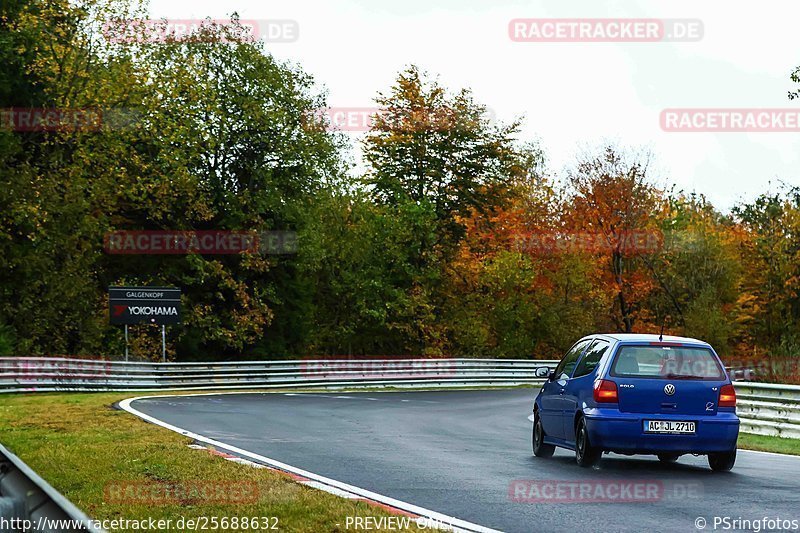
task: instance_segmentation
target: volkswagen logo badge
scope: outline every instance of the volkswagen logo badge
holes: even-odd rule
[[[675,394],[675,387],[673,384],[669,383],[670,384],[665,385],[664,390],[665,393],[670,396]]]

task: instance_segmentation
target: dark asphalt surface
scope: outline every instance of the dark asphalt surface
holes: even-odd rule
[[[595,469],[578,468],[572,452],[559,449],[551,459],[532,457],[530,412],[536,388],[497,391],[392,392],[388,393],[253,394],[162,398],[134,401],[131,407],[174,425],[309,471],[481,525],[510,532],[569,531],[698,531],[694,522],[699,516],[707,519],[706,531],[714,531],[713,516],[758,520],[767,517],[800,521],[800,458],[740,451],[734,471],[725,474],[711,473],[705,457],[683,456],[676,465],[662,465],[655,457],[606,455]],[[508,495],[513,480],[622,481],[660,481],[670,490],[656,502],[606,503],[516,503]],[[684,486],[693,494],[682,495]]]

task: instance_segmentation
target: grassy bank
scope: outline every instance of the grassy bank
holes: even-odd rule
[[[342,498],[298,484],[287,476],[267,469],[258,469],[234,463],[201,450],[188,449],[189,439],[167,430],[144,422],[130,414],[110,407],[113,403],[133,395],[116,393],[80,394],[59,394],[0,395],[0,441],[88,515],[96,519],[190,518],[203,517],[276,517],[279,531],[346,531],[346,517],[375,517],[392,516],[389,512],[367,503]],[[155,498],[161,500],[151,504],[130,490],[163,486],[167,484],[197,493],[197,487],[222,487],[223,496],[187,498]],[[255,492],[255,497],[240,495]]]
[[[794,455],[800,455],[800,439],[792,439],[775,437],[741,433],[738,442],[739,449],[747,449]]]

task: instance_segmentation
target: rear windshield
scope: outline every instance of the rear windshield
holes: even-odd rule
[[[724,379],[724,372],[718,360],[709,348],[694,347],[651,345],[649,346],[624,346],[620,348],[614,361],[611,371],[612,376],[622,377],[668,379],[696,379],[715,380]]]

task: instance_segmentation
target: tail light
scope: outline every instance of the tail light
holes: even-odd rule
[[[718,405],[720,407],[736,407],[736,394],[734,386],[731,384],[727,384],[723,386],[720,389]]]
[[[614,403],[618,402],[618,392],[616,383],[608,380],[597,380],[594,384],[593,396],[596,403]]]

